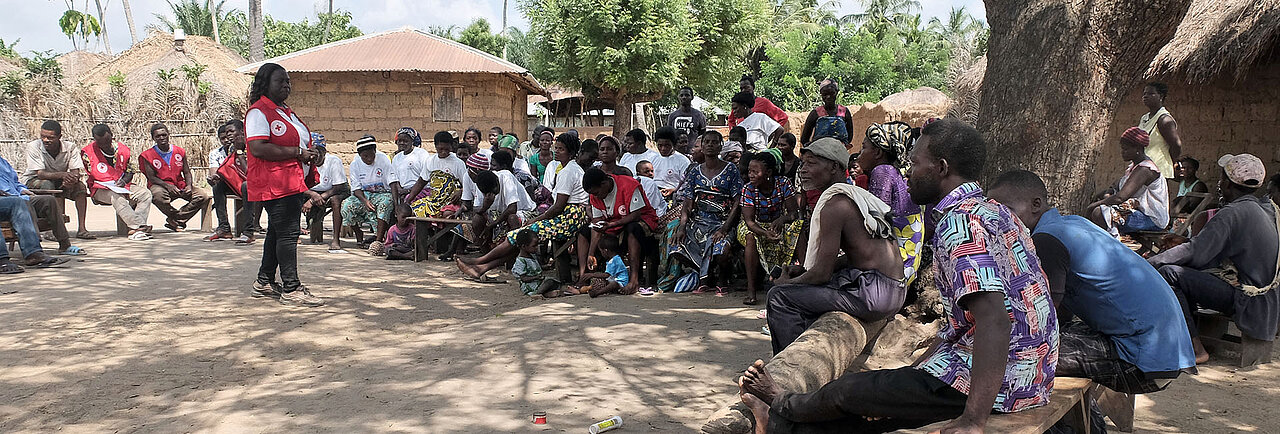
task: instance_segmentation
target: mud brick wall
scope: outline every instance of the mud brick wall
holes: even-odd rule
[[[1166,76],[1147,81],[1165,82],[1170,88],[1166,101],[1166,107],[1178,123],[1183,155],[1190,155],[1200,161],[1199,177],[1209,183],[1210,189],[1221,175],[1215,161],[1224,154],[1250,153],[1259,157],[1266,164],[1268,177],[1280,169],[1280,112],[1280,66],[1280,58],[1254,67],[1238,81],[1233,77],[1233,71],[1226,72],[1214,82],[1203,84],[1189,84],[1185,76]],[[1141,101],[1142,84],[1129,91],[1124,97],[1115,119],[1110,127],[1098,161],[1097,182],[1100,187],[1116,183],[1122,175],[1126,165],[1119,157],[1118,139],[1125,129],[1136,126],[1141,116],[1148,111]]]
[[[473,126],[486,132],[491,126],[499,126],[508,131],[513,131],[525,139],[527,91],[505,76],[498,74],[473,73],[372,72],[311,73],[291,73],[293,90],[288,103],[309,128],[324,135],[330,144],[330,150],[343,156],[347,162],[354,152],[353,143],[365,134],[371,134],[379,140],[379,150],[389,154],[394,153],[394,135],[399,128],[406,126],[416,129],[428,144],[436,131],[449,130],[462,131]],[[457,121],[436,121],[436,97],[446,87],[461,88],[461,114]]]

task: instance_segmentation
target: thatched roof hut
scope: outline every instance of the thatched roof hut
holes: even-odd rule
[[[1172,38],[1158,53],[1139,82],[1123,96],[1114,121],[1108,128],[1107,143],[1115,143],[1123,130],[1135,125],[1147,110],[1140,99],[1145,82],[1162,81],[1171,87],[1165,105],[1178,123],[1184,153],[1202,162],[1201,179],[1216,179],[1219,173],[1212,163],[1223,154],[1253,153],[1268,164],[1268,174],[1276,173],[1280,166],[1280,137],[1270,132],[1280,129],[1280,60],[1280,0],[1226,2],[1214,0],[1194,0]],[[1117,152],[1105,146],[1098,162],[1100,180],[1117,180],[1125,167]],[[962,89],[978,89],[985,71],[986,61],[981,61],[958,78],[955,86],[959,100]]]
[[[176,74],[175,83],[186,80],[181,70],[182,66],[199,64],[207,66],[199,79],[210,83],[213,92],[243,100],[252,78],[234,71],[247,61],[233,51],[214,42],[211,38],[200,36],[187,36],[181,50],[177,49],[172,34],[153,30],[148,37],[112,59],[85,72],[79,81],[90,86],[100,95],[108,95],[111,91],[108,78],[118,71],[125,76],[126,90],[126,100],[137,101],[153,92],[159,80],[157,72],[161,70],[173,70]]]
[[[108,57],[100,54],[81,50],[66,53],[57,57],[56,61],[61,67],[64,79],[71,80],[76,80],[89,70],[99,65],[108,60]]]

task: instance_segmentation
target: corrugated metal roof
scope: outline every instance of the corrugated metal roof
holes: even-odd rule
[[[278,63],[290,72],[355,72],[396,71],[490,73],[507,75],[539,95],[547,92],[525,68],[461,43],[437,36],[409,27],[397,29],[334,42],[243,66],[235,70],[242,73],[253,73],[263,63]]]

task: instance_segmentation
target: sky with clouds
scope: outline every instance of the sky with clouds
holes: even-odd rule
[[[460,28],[481,17],[488,19],[496,29],[502,18],[503,0],[333,0],[334,8],[352,11],[354,24],[367,33],[409,26],[425,29],[430,26],[456,25]],[[31,51],[53,50],[58,53],[72,51],[72,43],[58,28],[57,21],[66,9],[66,0],[2,0],[4,12],[0,14],[0,38],[7,43],[20,39],[16,49],[25,55]],[[328,7],[325,0],[263,0],[264,14],[287,21],[298,21]],[[106,10],[106,29],[114,52],[122,51],[131,44],[121,0],[101,0]],[[147,25],[158,23],[157,13],[169,14],[169,8],[165,0],[130,0],[139,39],[145,37]],[[925,20],[931,17],[945,17],[951,7],[963,6],[972,14],[981,18],[984,14],[982,0],[921,0]],[[507,23],[512,26],[527,28],[528,24],[515,5],[521,0],[510,0]],[[857,0],[839,1],[839,14],[855,13],[861,9]],[[248,0],[226,0],[226,8],[248,9]],[[87,2],[96,17],[96,6],[88,0],[69,0],[76,4],[77,9],[85,10]],[[88,48],[92,51],[103,51],[103,47],[92,41]]]

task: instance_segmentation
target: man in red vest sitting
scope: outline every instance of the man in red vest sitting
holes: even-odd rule
[[[153,198],[153,203],[167,218],[165,227],[176,232],[184,230],[189,219],[203,209],[209,198],[207,193],[197,188],[191,183],[192,177],[185,149],[169,143],[169,132],[164,124],[157,123],[151,127],[150,132],[155,145],[139,154],[139,166],[148,181]],[[177,199],[184,199],[187,203],[180,209],[175,209],[171,203]]]
[[[583,174],[583,189],[590,194],[591,230],[589,236],[579,234],[579,249],[589,242],[588,249],[590,268],[594,268],[595,259],[602,237],[612,237],[627,247],[630,276],[636,276],[618,291],[622,294],[633,294],[639,289],[643,250],[657,251],[653,236],[658,224],[658,218],[639,182],[634,177],[608,174],[598,168],[590,168]],[[643,249],[647,244],[650,249]]]

